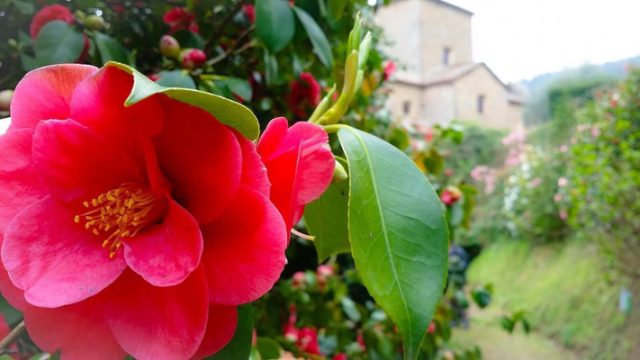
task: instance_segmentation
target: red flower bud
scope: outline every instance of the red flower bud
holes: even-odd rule
[[[392,74],[396,71],[396,67],[397,69],[395,62],[394,62],[390,60],[388,61],[387,61],[384,67],[383,76],[383,80],[388,80]]]
[[[347,355],[344,353],[339,353],[333,356],[332,360],[348,360]]]
[[[434,334],[436,330],[436,326],[435,322],[432,321],[429,326],[427,332],[430,334]]]
[[[299,272],[301,271],[294,273],[293,277],[292,278],[292,285],[294,288],[298,288],[303,286],[305,282],[305,276],[304,272]]]
[[[445,204],[445,205],[450,206],[457,202],[462,196],[461,192],[457,187],[453,186],[449,186],[443,190],[440,196],[441,201]]]
[[[202,50],[198,49],[187,49],[182,52],[182,67],[186,69],[192,70],[192,69],[201,67],[205,64],[207,59],[205,54]]]
[[[252,25],[255,21],[255,6],[252,4],[247,4],[242,6],[242,11],[247,18],[247,19]]]
[[[168,58],[173,59],[178,58],[180,54],[180,46],[177,40],[173,36],[169,35],[163,35],[160,40],[159,48],[162,55]]]

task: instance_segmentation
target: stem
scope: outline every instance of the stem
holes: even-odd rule
[[[325,125],[323,126],[324,130],[328,133],[334,133],[343,128],[349,128],[349,126],[348,125],[340,124],[331,124],[329,125]]]
[[[0,350],[4,351],[4,350],[16,341],[22,334],[26,330],[24,322],[24,320],[23,320],[11,330],[11,332],[0,341]]]
[[[293,234],[303,239],[310,241],[314,241],[315,238],[316,237],[311,235],[305,234],[299,231],[294,228],[292,228],[291,231]]]

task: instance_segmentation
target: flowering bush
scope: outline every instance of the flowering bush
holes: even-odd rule
[[[571,223],[578,236],[595,240],[613,259],[612,263],[624,274],[636,278],[640,276],[636,265],[640,250],[637,237],[638,227],[637,215],[640,208],[640,199],[638,190],[640,162],[638,142],[640,131],[640,71],[633,69],[627,79],[616,89],[602,94],[580,114],[571,150],[572,162],[572,172],[562,195],[569,198],[574,205],[571,211]]]

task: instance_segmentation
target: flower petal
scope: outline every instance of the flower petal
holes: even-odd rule
[[[137,273],[152,285],[159,286],[172,286],[181,283],[198,266],[203,250],[203,238],[198,223],[188,212],[175,202],[169,199],[168,210],[163,223],[145,231],[134,238],[125,242],[125,258],[128,265]]]
[[[220,306],[211,304],[209,308],[209,315],[205,335],[199,349],[193,357],[193,359],[201,359],[213,355],[219,351],[230,342],[234,335],[236,330],[238,318],[237,310],[235,306]]]
[[[114,281],[122,272],[126,266],[122,255],[110,261],[107,251],[101,247],[101,239],[74,222],[74,213],[49,196],[31,205],[18,214],[8,226],[2,246],[2,260],[13,283],[19,288],[24,290],[25,299],[31,304],[42,307],[57,307],[78,302],[98,293]]]
[[[102,68],[97,72],[88,77],[78,85],[72,96],[70,118],[88,127],[105,138],[116,142],[128,154],[141,164],[144,160],[138,135],[155,136],[161,131],[164,119],[162,108],[158,99],[161,95],[152,96],[130,107],[125,107],[124,103],[131,91],[133,84],[133,76],[120,69],[112,66]]]
[[[62,359],[77,360],[101,360],[124,359],[126,354],[114,337],[108,324],[103,316],[102,303],[97,299],[94,298],[75,304],[53,309],[40,308],[31,306],[24,312],[25,322],[30,336],[41,349],[50,353],[60,350]]]
[[[106,316],[116,339],[126,352],[138,359],[147,359],[180,360],[190,358],[198,350],[205,333],[209,307],[205,277],[201,270],[196,270],[182,283],[173,287],[154,287],[129,270],[112,286],[106,290],[109,301],[106,307]]]
[[[242,156],[240,146],[232,131],[214,118],[208,113],[198,108],[168,98],[163,101],[166,119],[164,128],[157,141],[158,158],[162,169],[169,180],[174,186],[174,197],[182,205],[202,224],[208,223],[223,213],[233,200],[240,185],[242,166]]]
[[[71,97],[76,86],[85,78],[98,70],[93,66],[74,64],[63,64],[43,67],[32,71],[26,74],[16,87],[11,104],[11,115],[12,121],[10,129],[27,128],[33,129],[41,120],[58,119],[69,119]]]
[[[271,183],[271,199],[281,212],[287,223],[287,227],[291,228],[300,218],[305,205],[321,196],[331,182],[335,165],[335,160],[328,146],[328,138],[326,132],[320,127],[314,124],[303,122],[296,123],[287,130],[287,120],[283,118],[276,118],[269,123],[258,144],[258,152],[266,165]]]
[[[203,227],[205,246],[202,263],[206,273],[211,301],[218,304],[233,305],[243,304],[257,299],[269,290],[278,279],[286,262],[285,253],[288,237],[284,221],[276,208],[266,197],[246,187],[242,187],[232,205],[225,214],[215,221]]]
[[[10,305],[19,310],[24,312],[24,311],[29,305],[24,298],[24,292],[20,289],[15,286],[11,281],[7,272],[4,267],[0,267],[0,292],[2,296]]]
[[[2,200],[0,203],[0,238],[12,218],[26,206],[42,198],[46,195],[44,186],[42,184],[31,159],[31,148],[33,131],[30,129],[19,129],[0,136],[0,197]]]
[[[84,126],[74,121],[49,120],[41,122],[36,129],[33,139],[33,159],[40,175],[52,194],[63,201],[68,201],[80,199],[88,200],[101,193],[119,187],[122,183],[129,182],[143,183],[143,178],[135,162],[115,145]]]
[[[241,184],[251,188],[268,197],[270,192],[270,183],[266,168],[260,157],[256,149],[256,145],[234,130],[234,133],[240,145],[242,153],[242,175]]]

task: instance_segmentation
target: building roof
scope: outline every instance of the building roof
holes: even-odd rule
[[[418,83],[414,82],[409,82],[401,80],[394,80],[397,82],[424,88],[428,87],[453,83],[459,79],[471,73],[478,68],[485,68],[494,79],[504,87],[507,93],[507,98],[510,103],[519,104],[524,103],[525,94],[509,85],[503,83],[485,63],[480,62],[478,63],[468,63],[445,67],[426,76],[423,80]]]
[[[430,86],[447,83],[450,83],[468,74],[477,68],[483,65],[483,63],[468,63],[447,67],[443,67],[440,71],[432,72],[424,78],[420,85],[425,86]]]

